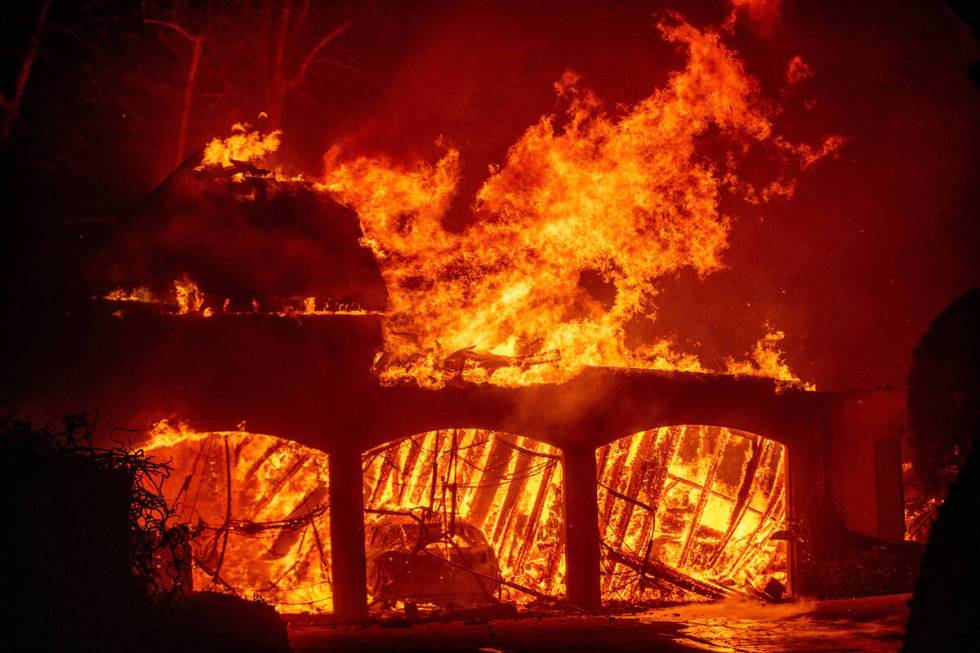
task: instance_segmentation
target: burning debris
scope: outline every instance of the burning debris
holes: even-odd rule
[[[50,313],[78,321],[77,335],[52,320],[24,320],[15,381],[16,398],[90,401],[113,411],[114,424],[156,425],[144,449],[174,468],[163,489],[182,527],[157,565],[180,570],[167,576],[170,588],[257,598],[281,612],[330,613],[343,620],[403,612],[408,616],[553,607],[578,610],[750,597],[775,600],[813,590],[831,595],[906,588],[916,545],[900,547],[901,455],[893,403],[816,390],[797,375],[782,350],[789,315],[763,319],[733,300],[727,313],[749,325],[738,347],[728,346],[723,308],[688,332],[667,316],[670,287],[682,275],[701,281],[732,264],[737,215],[792,196],[802,175],[813,175],[846,144],[818,121],[807,131],[785,119],[816,80],[827,62],[786,51],[755,79],[743,59],[739,15],[758,36],[779,20],[778,2],[733,2],[728,21],[703,27],[674,12],[659,13],[655,30],[677,66],[620,99],[601,77],[551,67],[555,105],[536,104],[499,142],[488,170],[467,138],[425,135],[427,149],[371,142],[371,127],[330,135],[304,153],[320,172],[282,153],[284,92],[256,126],[240,122],[181,164],[117,229],[89,271],[96,281],[82,310]],[[908,536],[923,539],[938,498],[909,495]],[[330,39],[355,27],[352,19],[324,37],[282,89],[297,85]],[[56,384],[34,359],[75,360]],[[280,46],[303,19],[282,3]],[[178,159],[186,142],[190,104],[182,111]],[[195,36],[194,75],[204,36]]]
[[[174,471],[162,490],[180,522],[188,524],[194,562],[194,588],[230,593],[249,598],[258,597],[281,612],[329,611],[332,606],[331,586],[327,455],[278,438],[240,431],[216,433],[193,432],[164,422],[157,425],[144,449],[158,459],[169,460]]]
[[[784,449],[778,443],[721,428],[686,426],[663,428],[624,438],[598,451],[600,523],[606,557],[602,588],[604,599],[632,603],[649,600],[702,598],[715,599],[737,593],[762,596],[771,580],[785,585],[787,577],[785,550],[772,536],[785,524]]]
[[[364,492],[369,532],[377,528],[382,535],[390,530],[392,515],[413,521],[414,538],[405,541],[397,558],[407,559],[401,572],[392,579],[397,584],[401,575],[416,576],[438,569],[442,575],[456,579],[456,584],[438,597],[430,596],[431,603],[461,606],[505,600],[521,604],[537,600],[555,600],[564,590],[564,550],[561,526],[562,469],[558,450],[532,439],[474,429],[455,429],[425,433],[367,452],[364,457]],[[380,544],[369,534],[368,547],[374,551]],[[390,601],[390,595],[373,594],[376,601]]]
[[[447,609],[492,604],[505,600],[521,603],[560,595],[564,562],[560,531],[561,468],[557,450],[532,440],[470,429],[426,433],[364,454],[369,592],[378,607],[404,606],[406,602],[430,604]],[[164,489],[178,517],[191,528],[195,587],[259,597],[284,612],[331,611],[330,553],[327,462],[324,454],[279,439],[245,432],[201,433],[160,423],[145,448],[157,457],[169,457],[174,472]]]
[[[451,532],[444,529],[441,519],[428,520],[415,514],[381,510],[368,510],[373,517],[367,543],[369,595],[373,597],[373,603],[383,610],[404,606],[425,604],[447,609],[469,608],[495,604],[500,587],[500,573],[495,554],[482,532],[471,524],[459,519],[450,525]]]
[[[564,594],[563,468],[558,450],[532,439],[475,429],[454,429],[420,434],[364,453],[364,483],[368,592],[374,608],[381,612],[413,606],[450,610],[509,603],[542,605],[560,602]],[[720,598],[737,594],[765,597],[786,583],[785,550],[773,535],[785,524],[783,448],[774,442],[723,429],[695,426],[658,429],[627,437],[598,450],[600,526],[603,549],[602,592],[605,600],[615,604]],[[195,566],[194,586],[262,598],[282,611],[330,611],[331,597],[327,456],[280,439],[243,432],[200,433],[159,424],[146,448],[157,456],[170,456],[175,473],[165,488],[177,514],[189,526]]]

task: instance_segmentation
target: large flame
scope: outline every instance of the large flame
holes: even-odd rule
[[[758,82],[747,73],[737,53],[724,44],[734,17],[718,28],[696,29],[676,13],[667,13],[658,26],[663,38],[687,53],[686,65],[669,76],[666,85],[633,106],[611,110],[570,70],[554,85],[567,110],[540,118],[512,145],[502,165],[494,166],[472,200],[473,222],[462,231],[445,229],[443,219],[457,198],[463,152],[440,140],[444,155],[434,163],[352,155],[336,145],[327,152],[324,178],[308,186],[330,194],[357,212],[363,233],[362,243],[375,254],[390,298],[384,322],[384,349],[375,362],[382,383],[412,382],[438,388],[453,379],[509,385],[565,381],[587,365],[765,376],[804,387],[779,350],[783,333],[770,325],[745,358],[728,357],[722,370],[704,365],[696,352],[678,350],[672,338],[641,336],[657,318],[658,285],[664,277],[688,268],[702,277],[722,268],[733,220],[720,207],[727,196],[755,205],[794,194],[797,173],[838,152],[845,139],[832,135],[815,144],[794,143],[777,133],[773,120],[779,108],[761,95]],[[198,170],[222,170],[236,182],[252,177],[282,181],[303,180],[267,160],[280,146],[281,132],[264,135],[249,125],[235,124],[230,137],[209,142]],[[313,297],[270,301],[253,299],[253,311],[287,315],[362,314],[360,307],[325,306]],[[191,279],[175,280],[172,304],[177,314],[237,313],[227,303],[208,303]],[[761,153],[774,160],[777,174],[761,183],[741,175],[740,163]],[[144,288],[113,291],[107,299],[146,302],[153,294]],[[788,63],[789,84],[810,73],[800,56]],[[778,7],[778,3],[747,3],[753,6]]]
[[[561,381],[586,366],[617,366],[706,371],[695,355],[676,351],[670,341],[632,342],[626,332],[632,320],[656,318],[657,279],[686,267],[704,276],[721,268],[732,222],[719,208],[722,195],[729,192],[754,203],[793,193],[793,179],[782,174],[760,189],[738,176],[738,161],[753,148],[761,148],[801,169],[836,151],[841,139],[831,138],[817,146],[795,145],[776,135],[767,106],[736,53],[723,44],[721,32],[697,29],[673,14],[658,25],[665,39],[687,49],[687,65],[649,97],[620,113],[609,112],[572,71],[556,83],[556,92],[569,103],[564,115],[545,115],[512,146],[503,165],[493,168],[474,201],[475,222],[462,233],[447,231],[440,222],[456,196],[461,152],[447,145],[439,162],[404,165],[383,157],[345,159],[337,148],[328,153],[324,187],[359,213],[366,243],[377,255],[389,293],[385,351],[378,370],[386,383],[409,379],[436,388],[460,373],[467,380],[509,384]],[[751,361],[728,365],[734,371],[797,380],[771,348],[780,335],[774,333],[762,339]],[[702,143],[713,135],[724,144],[724,156],[707,159]]]

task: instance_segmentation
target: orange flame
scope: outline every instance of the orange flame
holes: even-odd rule
[[[682,426],[662,428],[625,437],[598,450],[600,525],[604,547],[603,596],[607,600],[691,599],[762,591],[769,579],[786,581],[786,551],[772,535],[785,524],[785,447],[775,442],[715,427]],[[653,573],[660,564],[668,568],[668,573]]]
[[[819,147],[792,144],[775,135],[756,81],[748,75],[736,53],[724,46],[719,32],[698,30],[674,14],[659,24],[664,38],[687,49],[687,67],[673,74],[666,86],[616,117],[569,71],[556,85],[557,93],[570,103],[566,115],[547,115],[525,132],[477,193],[474,210],[479,220],[462,233],[445,231],[440,221],[456,195],[460,153],[451,146],[436,164],[400,165],[384,157],[342,161],[338,149],[328,152],[323,187],[359,213],[366,244],[376,253],[390,295],[384,355],[378,365],[384,383],[412,380],[436,388],[460,373],[466,380],[510,384],[561,381],[587,366],[617,366],[705,371],[695,355],[674,351],[671,341],[635,344],[627,341],[626,326],[637,317],[655,318],[658,278],[686,267],[704,276],[721,268],[732,220],[719,209],[721,193],[736,192],[752,202],[792,194],[793,183],[781,178],[760,192],[737,176],[737,159],[750,148],[768,146],[775,152],[798,157],[801,168],[836,151],[840,140],[829,139]],[[720,130],[730,150],[722,165],[705,164],[698,143],[710,128]],[[784,366],[738,364],[739,373],[776,374],[787,380],[796,380]],[[581,280],[590,274],[615,292],[611,300],[595,296]],[[774,340],[766,335],[756,350],[768,353]]]
[[[830,135],[817,144],[793,143],[777,133],[771,119],[779,112],[765,100],[737,54],[722,41],[732,27],[697,29],[673,12],[658,23],[663,38],[687,52],[687,65],[671,74],[666,85],[633,106],[611,111],[569,70],[554,86],[567,105],[565,112],[544,116],[511,147],[503,164],[492,168],[473,200],[474,222],[462,232],[445,230],[441,221],[457,199],[461,152],[446,142],[436,142],[445,152],[437,162],[400,163],[386,157],[349,157],[337,145],[326,152],[324,178],[312,187],[331,194],[357,212],[363,232],[362,244],[374,253],[388,289],[389,303],[384,322],[385,348],[375,362],[382,383],[411,382],[438,388],[453,379],[509,385],[565,381],[588,365],[758,375],[802,386],[778,349],[783,333],[772,329],[760,338],[747,360],[728,359],[723,371],[705,367],[695,352],[677,350],[671,338],[650,341],[627,335],[631,323],[656,320],[659,280],[687,267],[703,277],[722,268],[733,220],[720,209],[726,194],[755,205],[794,194],[796,179],[787,170],[800,172],[840,151],[845,139]],[[236,168],[235,180],[251,173],[285,182],[302,177],[241,165],[250,161],[262,163],[280,144],[281,132],[266,134],[239,123],[228,138],[210,141],[200,167]],[[358,307],[320,307],[312,297],[272,303],[253,300],[253,311],[286,316],[363,313]],[[227,304],[208,306],[192,280],[176,281],[176,314],[236,313]],[[772,156],[782,166],[775,178],[758,186],[739,176],[739,163],[755,149]],[[107,299],[146,301],[147,292],[113,291]],[[721,156],[704,152],[708,140],[724,149]],[[779,5],[752,2],[755,11]],[[804,70],[798,56],[789,67]]]
[[[205,147],[200,168],[208,166],[219,166],[223,168],[233,168],[236,162],[247,162],[259,160],[278,149],[281,143],[282,132],[278,130],[264,135],[247,123],[236,123],[232,128],[232,135],[224,139],[216,138],[209,141]]]
[[[164,496],[190,530],[194,587],[235,594],[248,598],[261,598],[281,612],[331,611],[332,607],[328,496],[329,484],[327,454],[281,439],[243,431],[201,432],[165,420],[155,424],[143,449],[160,459],[168,460],[174,470],[163,486]]]

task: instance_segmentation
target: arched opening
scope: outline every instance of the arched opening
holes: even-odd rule
[[[559,450],[531,438],[478,429],[449,429],[423,433],[374,448],[363,455],[366,548],[369,603],[374,611],[402,609],[413,604],[420,609],[451,609],[490,605],[500,602],[523,604],[545,601],[564,592],[564,549],[561,512],[562,465]]]
[[[187,525],[195,589],[231,593],[247,598],[259,598],[281,612],[315,612],[332,611],[328,455],[282,438],[242,431],[200,432],[159,422],[144,450],[159,460],[169,460],[172,471],[163,488],[164,495],[176,513],[176,521]]]
[[[685,425],[657,428],[622,438],[597,450],[599,527],[602,541],[601,589],[604,602],[640,603],[648,601],[716,599],[735,594],[776,596],[785,591],[788,572],[786,542],[780,539],[785,530],[785,446],[759,436],[722,427]]]

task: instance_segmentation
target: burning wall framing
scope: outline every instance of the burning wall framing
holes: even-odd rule
[[[442,429],[387,443],[362,454],[367,596],[373,610],[400,609],[411,602],[445,610],[501,603],[550,604],[564,601],[567,535],[562,451],[532,438],[479,429]],[[617,603],[720,597],[736,593],[761,593],[767,581],[786,580],[785,550],[770,538],[784,523],[784,448],[775,442],[714,427],[664,427],[622,438],[596,451],[598,530],[602,539],[601,589],[603,601]],[[286,440],[242,431],[202,433],[159,422],[146,449],[170,459],[175,471],[164,490],[190,531],[196,587],[260,597],[284,612],[330,612],[333,606],[328,455]]]
[[[488,603],[502,599],[519,603],[552,598],[564,593],[564,544],[561,519],[562,505],[562,471],[560,451],[534,439],[478,429],[452,429],[429,432],[371,450],[364,455],[365,511],[369,524],[378,525],[394,516],[406,517],[432,532],[432,545],[413,545],[412,558],[404,567],[410,572],[420,554],[440,558],[444,566],[462,569],[475,577],[483,598],[471,589],[467,603]],[[466,553],[459,542],[465,528],[480,531],[495,560],[486,565]],[[369,581],[372,598],[379,600],[381,578],[376,561],[384,546],[368,534]],[[400,580],[393,578],[388,583],[396,586]]]
[[[636,602],[653,599],[719,598],[735,593],[762,593],[772,581],[784,586],[787,579],[785,546],[771,537],[785,525],[785,447],[774,441],[720,427],[681,426],[660,428],[625,437],[597,450],[599,518],[603,549],[602,597],[606,601]]]
[[[174,316],[138,309],[121,321],[93,301],[80,305],[73,322],[49,322],[11,351],[10,368],[23,371],[7,394],[37,414],[60,414],[79,404],[101,406],[99,437],[108,441],[110,425],[146,425],[177,414],[198,432],[233,431],[244,422],[250,432],[286,434],[300,444],[328,454],[334,613],[354,619],[366,613],[362,472],[362,452],[418,433],[462,427],[521,434],[562,449],[563,473],[572,464],[575,479],[595,478],[595,450],[626,435],[674,424],[715,424],[772,438],[786,446],[786,519],[789,592],[806,595],[805,578],[794,570],[821,553],[796,537],[810,515],[810,529],[836,530],[810,507],[828,501],[847,516],[846,527],[877,537],[890,537],[875,530],[875,518],[852,521],[851,511],[861,514],[864,498],[882,492],[862,469],[873,463],[854,446],[886,435],[837,416],[845,396],[780,387],[775,381],[761,378],[592,368],[565,383],[512,388],[464,382],[438,389],[381,386],[369,371],[379,338],[380,320],[374,316],[309,316],[296,319],[270,315]],[[577,581],[595,584],[579,604],[593,609],[601,603],[598,531],[594,551],[566,551],[566,585],[571,595]],[[70,352],[75,365],[60,370],[57,383],[31,363],[44,356]],[[594,505],[599,487],[566,482],[566,506]],[[597,525],[599,516],[573,513],[569,521]]]
[[[280,438],[240,431],[203,433],[171,428],[166,422],[160,422],[146,448],[157,459],[168,460],[174,471],[163,486],[164,494],[180,521],[187,524],[194,562],[193,586],[258,598],[282,612],[329,611],[333,608],[329,524],[330,517],[328,455]]]

